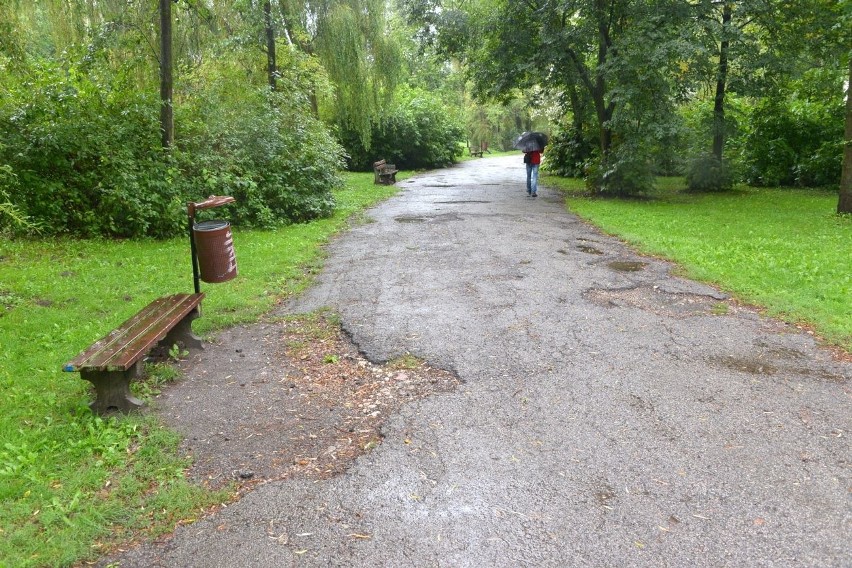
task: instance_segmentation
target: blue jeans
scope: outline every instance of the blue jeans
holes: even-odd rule
[[[537,189],[539,170],[539,164],[526,164],[527,178],[527,192],[531,194],[537,194]]]

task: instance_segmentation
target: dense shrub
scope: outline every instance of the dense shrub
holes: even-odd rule
[[[272,93],[265,87],[233,89],[242,71],[239,66],[223,61],[215,61],[196,70],[186,85],[188,95],[176,109],[176,128],[181,135],[179,142],[184,154],[193,158],[181,164],[182,171],[197,183],[192,198],[197,199],[209,194],[224,194],[235,196],[234,219],[237,224],[267,228],[286,223],[305,221],[330,214],[334,206],[332,191],[343,183],[338,171],[343,167],[343,151],[322,123],[311,115],[306,96],[300,100],[294,91]]]
[[[546,149],[546,159],[543,168],[547,171],[563,177],[582,177],[584,173],[584,166],[589,161],[593,154],[595,146],[593,142],[584,138],[573,129],[570,129],[552,136]]]
[[[0,233],[9,232],[22,232],[35,229],[33,225],[29,223],[24,214],[11,201],[11,195],[18,191],[17,177],[12,170],[11,165],[0,165]]]
[[[16,186],[7,192],[16,212],[31,218],[45,234],[71,234],[79,236],[167,237],[184,231],[186,203],[215,193],[235,196],[237,200],[232,220],[236,223],[265,228],[329,215],[333,208],[332,190],[341,184],[342,151],[321,124],[297,104],[291,91],[286,101],[264,87],[233,89],[237,64],[216,59],[182,79],[186,82],[178,87],[175,100],[176,148],[165,152],[160,144],[159,103],[157,95],[137,88],[122,72],[98,74],[96,66],[71,63],[35,66],[23,81],[9,85],[0,105],[0,162],[14,172]],[[231,85],[227,94],[222,93],[223,85]]]
[[[636,195],[647,192],[653,189],[655,182],[651,161],[644,153],[633,147],[624,144],[614,148],[607,161],[601,160],[596,154],[585,166],[585,183],[590,192],[607,195],[620,196]]]
[[[450,116],[438,97],[420,89],[401,88],[395,98],[393,105],[383,112],[380,122],[373,124],[370,149],[366,147],[355,133],[344,129],[339,136],[349,156],[348,163],[350,169],[364,171],[372,170],[372,162],[383,158],[405,169],[420,169],[446,166],[452,163],[460,153],[459,140],[463,139],[464,134],[454,117]]]
[[[834,108],[798,100],[789,101],[766,99],[755,108],[751,116],[750,128],[742,144],[742,157],[747,182],[761,186],[795,185],[804,186],[823,186],[839,184],[842,160],[844,115],[842,106],[838,105]]]
[[[169,171],[159,146],[158,101],[123,85],[107,82],[58,66],[44,65],[33,69],[27,80],[17,85],[0,108],[0,134],[6,142],[0,161],[8,163],[16,174],[18,187],[11,196],[12,203],[38,223],[46,234],[69,233],[83,236],[110,235],[126,237],[146,235],[163,236],[174,234],[181,226],[180,188]]]

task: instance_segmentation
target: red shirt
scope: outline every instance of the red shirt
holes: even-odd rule
[[[530,158],[529,164],[535,165],[540,164],[541,160],[541,152],[539,151],[532,151],[528,153]]]

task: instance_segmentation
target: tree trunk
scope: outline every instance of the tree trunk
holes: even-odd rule
[[[160,119],[162,139],[162,147],[169,148],[174,144],[174,129],[172,100],[173,90],[172,63],[172,31],[171,0],[159,0],[160,14],[160,88],[161,106]]]
[[[837,209],[837,213],[852,213],[852,57],[850,57],[849,64],[849,77],[847,85],[846,102],[845,133],[845,140],[839,199]]]
[[[271,10],[271,4],[269,0],[264,1],[264,14],[265,28],[267,47],[268,79],[270,87],[273,91],[276,90],[277,71],[275,35],[273,25]]]
[[[718,161],[722,161],[725,138],[725,95],[728,70],[729,30],[732,17],[731,2],[726,2],[723,9],[722,18],[722,27],[714,104],[713,119],[713,142],[712,153]]]

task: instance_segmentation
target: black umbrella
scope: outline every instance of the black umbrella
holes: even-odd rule
[[[524,152],[538,151],[542,151],[547,144],[548,140],[546,135],[540,132],[525,132],[514,142],[513,147]]]

